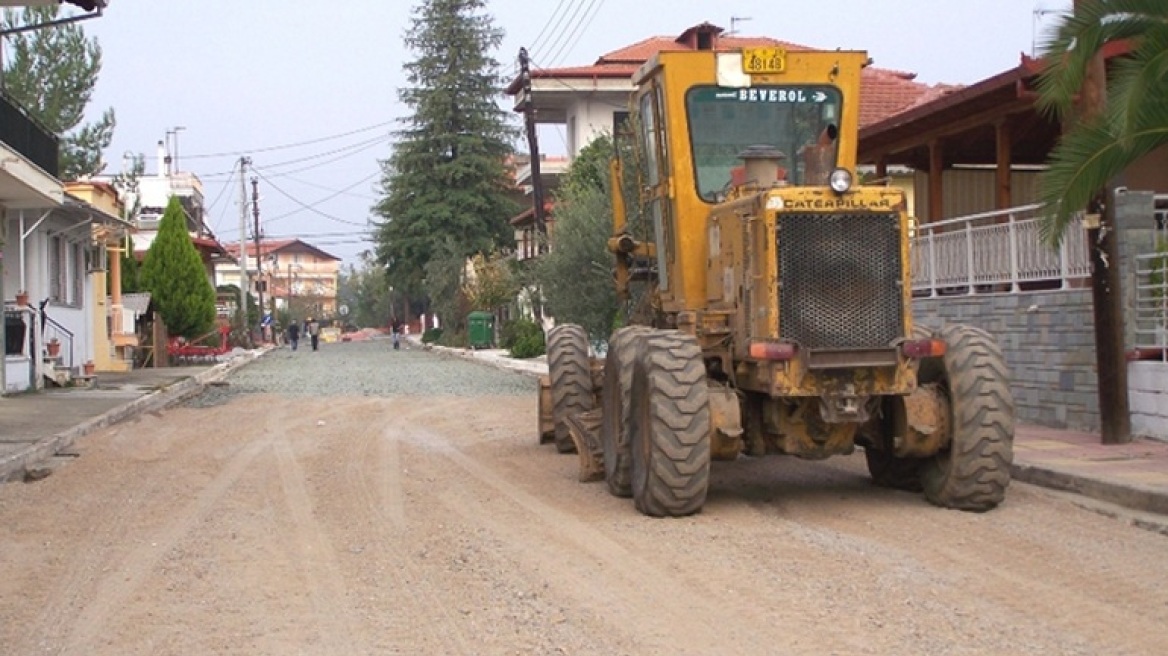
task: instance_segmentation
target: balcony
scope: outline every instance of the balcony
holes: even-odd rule
[[[55,179],[59,174],[58,159],[59,143],[57,137],[35,120],[22,108],[0,91],[0,141],[21,155]]]

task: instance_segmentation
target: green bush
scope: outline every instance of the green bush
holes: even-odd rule
[[[500,332],[500,347],[504,349],[511,349],[522,339],[539,333],[542,334],[542,329],[539,324],[531,320],[525,319],[517,319],[505,323]]]
[[[545,354],[546,350],[545,340],[543,330],[524,335],[518,339],[510,349],[510,353],[512,357],[520,359],[533,358]]]
[[[440,345],[452,348],[464,348],[469,347],[469,336],[466,329],[452,331],[444,331],[436,341]]]
[[[427,344],[437,342],[441,337],[444,331],[440,328],[431,328],[425,330],[422,335],[422,343]]]

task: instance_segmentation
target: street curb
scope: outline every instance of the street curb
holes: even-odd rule
[[[1096,500],[1110,503],[1134,510],[1163,515],[1168,515],[1168,494],[1136,484],[1113,482],[1031,464],[1015,462],[1011,466],[1011,476],[1012,480],[1054,490],[1073,493]],[[474,352],[432,345],[432,350],[442,355],[452,355],[538,378],[543,373],[517,367],[509,361],[474,357]]]
[[[110,410],[73,427],[37,441],[24,449],[0,458],[0,481],[7,481],[72,446],[78,438],[142,413],[162,409],[200,392],[210,383],[223,378],[237,369],[258,359],[272,349],[266,349],[230,359],[194,376],[187,377]]]
[[[1013,463],[1011,467],[1011,476],[1013,480],[1051,489],[1079,494],[1084,496],[1135,510],[1164,515],[1168,515],[1168,494],[1136,484],[1123,484],[1059,470],[1022,463]]]

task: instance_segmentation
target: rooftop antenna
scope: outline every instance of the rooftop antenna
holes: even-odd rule
[[[752,20],[752,17],[731,16],[730,20],[731,24],[731,28],[729,32],[726,33],[726,36],[731,36],[737,34],[739,31],[737,27],[739,23],[746,22]]]

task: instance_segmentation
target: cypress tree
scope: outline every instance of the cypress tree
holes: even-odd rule
[[[409,86],[399,90],[399,98],[413,113],[403,120],[391,157],[382,162],[381,199],[372,210],[383,219],[376,227],[377,255],[395,289],[411,293],[420,292],[426,264],[446,252],[448,238],[454,241],[455,254],[464,257],[502,245],[510,235],[507,219],[518,210],[507,194],[513,185],[505,167],[517,132],[507,121],[508,114],[497,105],[502,85],[498,62],[489,53],[502,42],[503,31],[495,27],[491,16],[483,14],[484,0],[425,0],[413,10],[412,23],[403,40],[418,57],[405,65]]]
[[[216,314],[215,303],[215,292],[201,258],[192,241],[187,228],[185,214],[177,197],[172,196],[163,215],[158,232],[146,255],[140,274],[140,283],[151,293],[154,304],[171,334],[180,335],[191,339],[204,335],[212,328]]]

